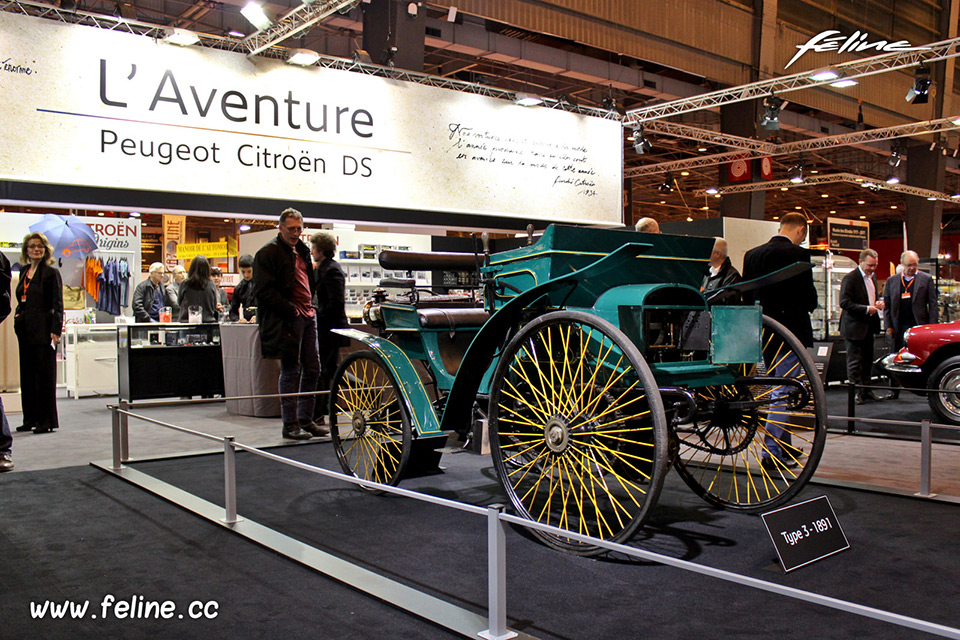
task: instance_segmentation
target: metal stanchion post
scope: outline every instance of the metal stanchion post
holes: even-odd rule
[[[129,449],[128,416],[124,413],[120,415],[120,436],[121,458],[125,462],[130,460]],[[123,411],[129,411],[129,405],[128,401],[124,399],[120,399],[119,407]]]
[[[222,521],[228,524],[238,523],[236,502],[235,450],[233,445],[235,440],[235,436],[224,436],[224,489],[225,517]]]
[[[921,424],[921,483],[920,492],[914,495],[925,497],[931,497],[935,494],[930,493],[931,485],[932,440],[931,433],[931,421],[928,419],[922,419]]]
[[[114,470],[119,470],[122,468],[121,441],[121,429],[120,416],[117,406],[111,407],[112,419],[112,446],[113,464],[111,468]]]
[[[851,418],[855,416],[855,408],[856,404],[855,400],[856,390],[856,386],[854,382],[850,382],[848,385],[848,410],[847,415],[851,417]],[[855,432],[855,421],[851,419],[847,421],[847,432],[851,434]]]
[[[488,507],[487,532],[488,536],[488,615],[489,629],[478,634],[487,640],[506,640],[518,636],[516,632],[508,631],[506,625],[506,570],[505,547],[505,525],[500,521],[499,516],[504,510],[504,505],[495,504]]]

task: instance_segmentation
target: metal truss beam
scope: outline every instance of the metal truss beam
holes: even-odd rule
[[[319,0],[310,4],[302,4],[294,8],[267,29],[255,32],[249,36],[243,41],[248,50],[248,56],[253,56],[307,30],[336,12],[349,9],[356,5],[359,0]]]
[[[786,155],[834,147],[847,146],[903,137],[954,130],[960,128],[960,116],[894,126],[807,139],[788,143],[775,144],[758,141],[755,149],[746,148],[736,151],[636,167],[624,170],[624,177],[633,177],[715,165],[743,158],[765,155],[770,156]],[[728,144],[728,139],[737,137],[685,125],[656,121],[644,124],[645,131],[663,133],[714,144]],[[681,127],[682,134],[672,132],[675,127]],[[691,130],[699,131],[703,134],[695,137]]]
[[[957,203],[958,199],[948,194],[933,190],[901,184],[889,184],[883,181],[850,173],[837,173],[835,174],[820,174],[807,177],[800,183],[794,183],[788,180],[769,181],[730,185],[719,188],[719,195],[757,191],[778,190],[787,187],[792,189],[823,184],[843,182],[872,190],[883,190],[948,202]],[[704,188],[693,191],[694,197],[705,197],[709,195]]]
[[[834,83],[837,79],[815,80],[810,77],[814,71],[773,78],[741,86],[715,91],[628,111],[623,124],[632,126],[653,120],[707,108],[764,97],[773,94],[779,94]],[[923,50],[894,52],[857,60],[830,65],[843,79],[854,79],[900,69],[905,69],[932,62],[960,56],[960,37],[925,45]]]
[[[675,122],[658,120],[645,122],[641,125],[645,133],[655,133],[688,139],[701,142],[747,150],[769,153],[777,145],[763,141],[724,133]]]

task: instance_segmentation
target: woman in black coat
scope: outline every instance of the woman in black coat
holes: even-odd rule
[[[62,281],[58,270],[54,267],[53,248],[42,233],[31,233],[25,237],[22,244],[20,277],[15,292],[17,303],[14,319],[14,328],[18,339],[23,422],[16,431],[51,432],[59,427],[56,400],[56,349],[60,341],[63,319]]]
[[[181,282],[179,296],[179,322],[188,322],[189,306],[200,306],[202,310],[202,323],[217,323],[217,289],[211,278],[211,273],[208,260],[203,255],[198,255],[192,260],[187,279]]]

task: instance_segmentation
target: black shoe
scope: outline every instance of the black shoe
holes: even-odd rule
[[[35,428],[34,425],[26,424],[22,424],[24,425],[17,426],[15,430],[17,432],[24,432],[31,431]]]
[[[786,460],[779,458],[776,459],[772,458],[762,458],[761,465],[765,470],[772,471],[781,471],[787,469],[793,469],[799,467],[799,464],[795,461],[791,459],[786,459]]]
[[[858,394],[855,399],[855,404],[860,405],[866,404],[867,401],[863,396]]]
[[[57,429],[57,427],[41,426],[37,426],[32,429],[34,434],[51,433]]]
[[[867,401],[882,401],[872,390],[868,390],[863,394]]]
[[[899,391],[892,391],[889,396],[887,396],[886,400],[895,400],[899,399],[900,393]]]
[[[292,424],[290,425],[284,425],[282,432],[282,437],[286,439],[297,440],[306,440],[311,438],[311,434],[304,431],[296,424]]]
[[[329,428],[319,424],[315,421],[308,422],[299,422],[299,428],[315,437],[325,437],[329,436],[330,432]]]

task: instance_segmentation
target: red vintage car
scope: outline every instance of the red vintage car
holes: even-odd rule
[[[905,388],[924,388],[930,390],[927,394],[929,405],[938,417],[951,424],[960,424],[960,321],[946,323],[915,326],[905,333],[905,347],[898,352],[883,359],[883,367]],[[923,392],[914,392],[921,396]]]

